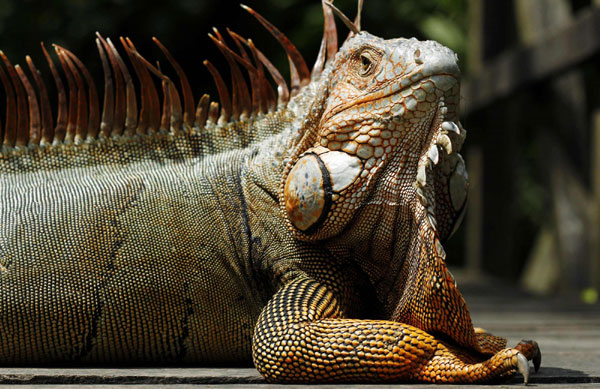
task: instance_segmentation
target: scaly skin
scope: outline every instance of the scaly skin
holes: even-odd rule
[[[329,61],[294,98],[274,111],[227,122],[230,108],[218,112],[205,103],[194,128],[183,128],[171,117],[161,121],[161,131],[136,136],[126,133],[108,138],[112,128],[103,122],[103,132],[73,144],[59,140],[48,146],[31,141],[29,148],[20,145],[28,138],[21,131],[16,143],[7,130],[0,161],[0,363],[7,365],[56,364],[240,364],[252,361],[269,382],[481,382],[509,377],[518,370],[527,374],[527,358],[539,366],[539,348],[528,340],[508,349],[505,340],[473,329],[468,309],[446,267],[442,242],[448,238],[465,208],[467,177],[459,152],[465,133],[457,119],[459,73],[454,54],[437,43],[403,39],[383,40],[363,32],[350,36],[334,58],[328,43]],[[67,138],[76,139],[67,127]]]

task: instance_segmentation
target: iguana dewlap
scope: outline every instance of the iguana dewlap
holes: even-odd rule
[[[106,80],[101,99],[85,66],[69,50],[56,46],[62,76],[46,52],[58,93],[58,113],[52,115],[47,88],[32,60],[27,58],[31,76],[1,54],[0,77],[7,95],[0,159],[0,365],[92,364],[97,365],[144,364],[240,365],[252,361],[269,382],[387,382],[391,381],[480,382],[506,378],[519,371],[528,379],[527,358],[539,368],[540,355],[536,342],[525,341],[513,348],[505,348],[506,340],[474,331],[466,305],[446,267],[442,244],[451,234],[466,207],[467,175],[459,151],[466,133],[458,121],[459,73],[454,52],[436,43],[405,39],[382,40],[350,25],[354,31],[339,50],[332,12],[324,3],[325,29],[321,50],[312,74],[291,42],[253,10],[248,9],[281,41],[291,61],[291,88],[252,41],[230,32],[236,51],[229,48],[218,30],[213,38],[230,63],[233,88],[229,91],[216,67],[205,61],[218,86],[221,106],[203,95],[196,109],[187,79],[166,49],[157,41],[181,80],[181,96],[173,82],[137,53],[132,41],[121,39],[125,55],[100,36],[97,41]],[[159,76],[163,94],[158,94],[151,72]],[[276,96],[265,76],[269,74],[278,86]]]

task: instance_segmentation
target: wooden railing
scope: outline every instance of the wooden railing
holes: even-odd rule
[[[491,16],[483,11],[487,5],[497,6],[493,0],[470,0],[471,12],[471,32],[474,38],[475,46],[471,45],[469,63],[470,73],[463,82],[461,90],[461,104],[462,120],[468,122],[475,116],[479,122],[485,122],[485,114],[498,106],[500,110],[517,94],[528,88],[544,82],[552,83],[566,73],[580,70],[581,66],[592,62],[600,53],[600,1],[578,12],[558,29],[527,44],[518,44],[490,59],[484,60],[481,53],[485,52],[482,36],[486,33],[486,24]],[[582,193],[578,201],[571,197],[570,191],[564,192],[568,201],[572,201],[576,216],[582,215],[586,236],[579,237],[579,246],[573,248],[573,234],[561,234],[561,224],[567,223],[558,214],[550,218],[554,224],[552,239],[546,239],[552,246],[551,250],[557,251],[560,262],[557,269],[559,278],[573,266],[584,266],[582,274],[588,277],[585,285],[576,285],[576,280],[566,284],[564,280],[558,282],[563,289],[578,292],[585,289],[600,292],[600,110],[582,109],[593,113],[582,121],[589,123],[590,129],[581,142],[589,145],[589,159],[582,158],[590,167],[583,172],[569,167],[568,158],[555,157],[568,162],[562,166],[556,166],[563,162],[549,161],[549,169],[557,168],[567,180],[577,193]],[[484,183],[484,174],[494,174],[494,171],[486,171],[483,165],[485,160],[482,156],[483,144],[469,143],[466,155],[471,181],[469,212],[465,220],[466,269],[468,273],[477,275],[482,267],[482,249],[487,238],[483,233],[485,220],[481,213],[485,212],[484,202],[494,200],[485,198]],[[589,258],[566,258],[585,245]],[[552,184],[548,185],[549,197],[556,196],[552,190],[566,181],[552,180]],[[558,153],[562,155],[560,142],[550,141]],[[539,7],[552,6],[551,2],[540,1]],[[600,85],[587,85],[584,87],[600,89]],[[589,105],[599,106],[600,102],[596,101]],[[509,206],[498,202],[497,207]],[[490,120],[494,120],[494,115],[488,115]],[[540,280],[530,280],[530,285]],[[507,263],[514,259],[507,257]],[[574,131],[573,136],[581,136]],[[527,287],[528,279],[523,281]],[[550,290],[538,290],[546,293]],[[525,277],[536,277],[531,274]],[[536,273],[530,269],[528,273]],[[599,96],[595,91],[592,95]]]

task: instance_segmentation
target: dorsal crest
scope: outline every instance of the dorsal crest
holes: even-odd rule
[[[279,42],[285,50],[289,60],[291,79],[289,85],[267,56],[256,47],[253,41],[227,28],[227,39],[216,27],[209,36],[223,54],[230,68],[231,88],[227,85],[221,72],[207,60],[203,62],[214,79],[218,92],[218,101],[213,100],[206,94],[195,100],[186,74],[170,52],[157,38],[152,38],[174,70],[177,79],[170,78],[158,63],[154,64],[140,54],[131,40],[123,37],[114,42],[97,34],[96,42],[104,75],[104,88],[97,89],[89,71],[76,55],[64,47],[53,45],[56,56],[54,60],[42,42],[42,49],[57,91],[57,108],[52,109],[49,90],[31,57],[26,57],[28,72],[18,65],[14,65],[0,50],[0,79],[5,91],[6,99],[4,123],[0,123],[0,141],[3,152],[67,144],[81,144],[98,140],[153,136],[157,134],[171,134],[175,136],[220,127],[284,109],[291,98],[313,79],[320,76],[326,63],[332,62],[337,50],[337,34],[331,9],[323,0],[324,32],[319,54],[311,73],[299,51],[284,34],[254,10],[244,5],[241,6],[257,19]],[[233,42],[233,47],[228,45],[227,40]]]

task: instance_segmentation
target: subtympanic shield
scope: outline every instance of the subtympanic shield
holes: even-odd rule
[[[285,205],[286,210],[289,221],[299,230],[304,232],[309,233],[319,226],[326,217],[331,205],[331,181],[327,170],[318,155],[310,153],[300,157],[291,170],[288,175],[284,189]]]

